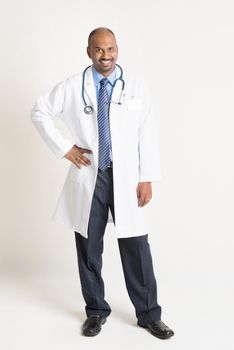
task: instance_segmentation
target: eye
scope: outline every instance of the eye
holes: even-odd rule
[[[112,48],[111,46],[109,49],[109,52],[113,52],[114,50],[113,46]]]
[[[96,48],[96,52],[98,53],[102,53],[102,49],[100,48]]]

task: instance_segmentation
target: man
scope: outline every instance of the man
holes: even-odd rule
[[[89,34],[87,52],[93,64],[82,73],[72,76],[56,85],[52,91],[38,99],[32,111],[32,120],[44,141],[59,159],[66,158],[71,162],[67,177],[54,214],[53,219],[63,223],[74,230],[76,243],[78,263],[82,292],[86,305],[85,309],[87,318],[82,327],[85,336],[96,336],[112,310],[104,297],[104,282],[101,275],[103,246],[103,238],[107,222],[114,222],[128,294],[135,308],[138,325],[148,329],[156,338],[167,339],[175,333],[161,321],[161,307],[157,301],[157,288],[148,238],[148,215],[146,207],[152,196],[151,182],[160,180],[161,176],[156,130],[153,125],[153,108],[149,92],[142,80],[133,77],[124,72],[117,63],[118,51],[115,35],[110,29],[101,27],[94,30]],[[64,138],[55,126],[52,117],[59,116],[65,123],[74,139],[74,144]]]

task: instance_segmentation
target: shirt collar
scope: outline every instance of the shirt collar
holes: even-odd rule
[[[92,70],[94,82],[96,86],[99,85],[101,79],[106,78],[107,78],[109,83],[112,85],[113,85],[116,78],[117,70],[115,66],[115,68],[111,74],[107,77],[102,76],[94,67],[92,64]]]

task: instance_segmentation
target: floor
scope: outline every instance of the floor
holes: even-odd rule
[[[232,335],[232,313],[228,303],[228,298],[221,298],[222,290],[220,290],[220,300],[214,300],[210,294],[196,289],[189,281],[183,289],[175,283],[175,289],[167,288],[166,279],[161,281],[161,300],[165,306],[163,310],[162,320],[175,331],[175,336],[167,340],[161,340],[152,336],[147,330],[137,326],[134,311],[123,285],[115,286],[108,291],[108,301],[112,307],[112,312],[103,326],[102,331],[98,336],[90,338],[82,336],[80,329],[85,319],[84,306],[79,285],[72,275],[61,278],[35,277],[10,274],[1,276],[0,299],[0,322],[1,332],[0,343],[1,349],[8,350],[22,349],[27,350],[57,350],[94,349],[108,349],[111,345],[111,349],[128,348],[132,346],[136,349],[154,349],[195,350],[201,349],[224,350],[230,350],[234,348],[234,341]]]

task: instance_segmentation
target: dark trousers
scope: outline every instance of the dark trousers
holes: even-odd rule
[[[102,266],[103,238],[108,218],[109,206],[115,222],[113,192],[113,178],[112,167],[108,167],[105,171],[98,171],[98,174],[92,201],[91,209],[88,228],[88,238],[83,237],[81,234],[75,231],[75,235],[78,263],[82,294],[86,303],[85,311],[87,316],[95,314],[103,315],[107,317],[111,312],[110,304],[105,300],[104,283],[101,274]],[[161,319],[161,307],[157,301],[157,286],[154,274],[150,247],[148,241],[148,233],[147,235],[125,238],[118,238],[118,243],[124,275],[126,285],[129,296],[135,308],[136,316],[142,324],[146,324],[156,320]]]

